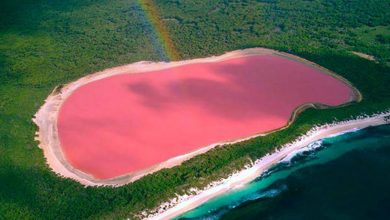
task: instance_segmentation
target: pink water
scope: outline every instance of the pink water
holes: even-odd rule
[[[271,55],[257,56],[237,58],[221,62],[192,64],[159,71],[137,74],[119,75],[92,82],[79,88],[66,100],[61,108],[58,120],[58,130],[63,152],[71,165],[100,179],[105,179],[144,169],[169,159],[217,142],[238,139],[285,126],[294,109],[305,103],[313,102],[336,106],[348,101],[352,93],[351,89],[344,83],[311,67],[289,59]]]

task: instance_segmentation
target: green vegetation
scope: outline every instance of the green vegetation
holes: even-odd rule
[[[198,156],[186,162],[181,166],[164,170],[148,176],[132,184],[117,188],[103,187],[99,188],[85,187],[71,180],[58,177],[47,167],[41,151],[34,140],[35,127],[31,119],[52,89],[56,86],[101,69],[141,60],[160,60],[165,58],[150,25],[136,0],[84,0],[2,0],[0,6],[0,219],[53,219],[124,218],[146,208],[151,208],[191,186],[204,186],[209,182],[226,176],[234,170],[242,168],[250,159],[254,160],[274,148],[293,139],[309,129],[315,124],[348,118],[352,115],[376,112],[390,108],[390,68],[388,64],[390,57],[389,43],[390,11],[390,1],[386,0],[296,0],[292,1],[264,0],[229,1],[225,0],[198,1],[182,0],[155,1],[175,44],[183,58],[205,56],[235,49],[259,46],[273,48],[296,54],[330,69],[351,81],[363,94],[364,100],[360,103],[341,108],[322,110],[309,109],[299,116],[296,122],[288,129],[241,143],[214,149],[206,154]],[[349,51],[359,51],[375,56],[380,63],[375,63],[355,56]]]
[[[258,46],[270,47],[292,52],[321,50],[327,48],[338,50],[348,50],[364,52],[373,55],[382,61],[390,62],[390,45],[385,43],[375,45],[374,41],[360,36],[359,30],[366,28],[389,38],[390,19],[389,2],[376,0],[363,1],[329,0],[331,1],[317,0],[308,1],[304,0],[286,1],[278,0],[214,1],[205,1],[201,3],[188,0],[181,1],[177,0],[161,1],[161,14],[168,18],[174,18],[166,21],[170,29],[175,42],[184,57],[201,56],[206,56],[211,53],[221,53],[221,51]]]
[[[377,26],[371,27],[367,26],[363,26],[354,29],[350,35],[355,36],[353,40],[359,51],[365,52],[371,54],[376,54],[380,61],[385,62],[389,65],[390,63],[390,58],[388,54],[390,50],[390,26]]]

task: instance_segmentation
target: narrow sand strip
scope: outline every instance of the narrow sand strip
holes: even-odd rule
[[[374,56],[359,52],[353,51],[352,52],[353,54],[365,59],[372,61],[376,61],[375,57]]]
[[[270,54],[287,58],[297,61],[320,70],[322,72],[330,75],[341,80],[352,88],[354,94],[351,95],[350,101],[360,101],[362,97],[358,90],[351,85],[347,80],[330,71],[311,62],[290,54],[262,48],[254,48],[250,49],[240,50],[230,52],[223,55],[175,62],[148,62],[144,61],[109,69],[86,76],[68,84],[58,87],[49,95],[44,104],[36,114],[33,120],[37,125],[39,129],[36,138],[39,142],[39,147],[43,149],[45,157],[50,168],[58,174],[64,177],[71,178],[85,185],[105,185],[120,186],[134,181],[146,175],[157,171],[163,168],[168,168],[179,165],[184,161],[203,153],[219,145],[235,143],[255,137],[265,135],[264,133],[241,139],[213,144],[181,156],[175,157],[166,161],[144,170],[109,179],[103,180],[98,179],[73,167],[66,160],[63,152],[62,152],[58,135],[57,120],[60,108],[63,103],[75,90],[84,85],[97,80],[116,75],[149,72],[155,70],[160,70],[195,63],[204,63],[222,61],[240,57]],[[284,129],[289,126],[299,112],[309,107],[324,108],[325,106],[310,103],[301,106],[294,111],[290,120],[286,126],[279,129]]]
[[[228,178],[212,184],[204,190],[198,191],[196,195],[185,195],[178,199],[174,199],[167,203],[162,204],[156,212],[157,213],[146,217],[145,211],[143,214],[145,219],[157,219],[155,220],[169,219],[173,218],[197,207],[211,199],[217,196],[244,185],[254,180],[273,165],[292,153],[300,149],[305,147],[309,144],[327,137],[353,130],[365,128],[371,126],[376,126],[390,123],[389,119],[390,115],[390,111],[385,113],[374,115],[370,117],[358,117],[358,119],[340,122],[335,123],[313,128],[307,134],[302,136],[295,141],[282,147],[282,149],[273,153],[263,157],[254,163],[254,165],[250,167],[232,175]]]

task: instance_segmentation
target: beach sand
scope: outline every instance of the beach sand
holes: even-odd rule
[[[173,200],[181,202],[170,202],[169,208],[159,208],[156,214],[153,214],[144,218],[149,220],[156,219],[160,220],[173,218],[195,208],[213,198],[236,188],[238,188],[252,181],[261,175],[265,171],[284,158],[294,152],[309,145],[309,144],[327,137],[332,136],[352,130],[365,128],[371,126],[376,126],[385,124],[390,122],[385,120],[385,117],[390,115],[390,112],[388,112],[368,117],[359,117],[358,119],[340,122],[335,123],[314,128],[306,134],[297,139],[296,141],[285,145],[278,151],[263,157],[254,163],[251,167],[234,174],[228,178],[217,183],[213,183],[211,187],[198,191],[197,195],[184,196],[184,199],[177,199]]]

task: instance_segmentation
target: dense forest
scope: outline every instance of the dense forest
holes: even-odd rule
[[[179,192],[185,192],[190,186],[202,187],[215,180],[225,176],[307,131],[314,125],[348,118],[364,113],[379,112],[390,108],[390,15],[390,0],[384,0],[210,0],[206,1],[176,0],[153,1],[179,55],[183,59],[219,54],[236,49],[252,47],[262,47],[273,48],[300,56],[317,63],[345,77],[363,93],[363,101],[345,107],[321,110],[309,109],[302,113],[288,129],[232,145],[215,148],[207,153],[196,157],[177,167],[162,170],[126,186],[116,188],[106,187],[85,187],[69,179],[62,178],[53,173],[45,163],[42,151],[34,140],[36,128],[31,119],[55,86],[69,82],[87,74],[110,67],[142,60],[166,60],[153,28],[139,2],[135,0],[1,0],[0,8],[0,219],[71,219],[122,218],[129,217],[147,208],[152,208]],[[370,61],[354,55],[352,50],[375,56],[376,61]]]

